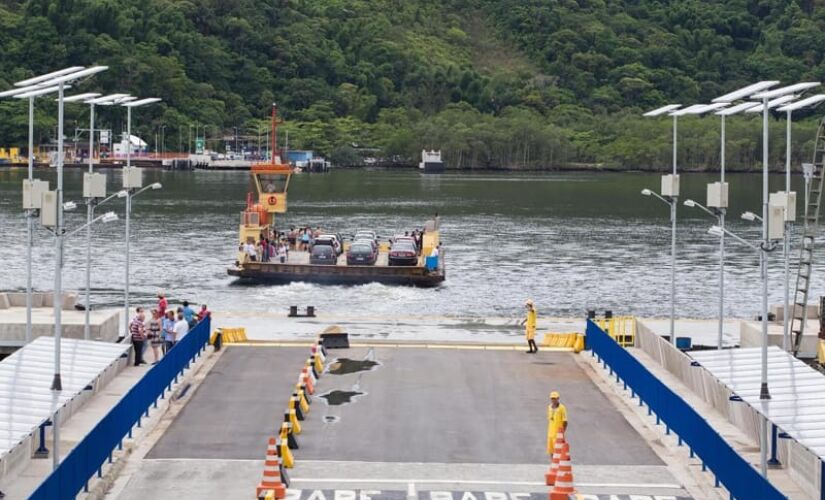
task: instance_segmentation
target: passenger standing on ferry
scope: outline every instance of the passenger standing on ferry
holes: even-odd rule
[[[308,228],[304,228],[302,236],[301,234],[302,250],[305,251],[309,251],[310,239],[310,231]]]
[[[270,257],[270,254],[269,243],[268,239],[264,238],[265,239],[262,239],[260,243],[262,256],[262,262],[268,262]]]
[[[291,226],[287,235],[288,245],[289,243],[290,248],[295,249],[297,248],[295,247],[296,241],[296,233],[295,228]]]

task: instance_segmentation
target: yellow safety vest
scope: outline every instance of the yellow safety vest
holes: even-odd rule
[[[535,308],[527,312],[526,330],[526,336],[528,340],[535,337],[536,330],[537,316],[537,312]]]
[[[564,424],[567,420],[567,414],[566,407],[562,404],[561,404],[555,409],[549,404],[547,415],[548,421],[548,441],[554,441],[556,434],[564,429]]]

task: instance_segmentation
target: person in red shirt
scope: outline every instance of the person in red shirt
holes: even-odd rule
[[[211,315],[211,313],[208,309],[206,304],[202,304],[201,308],[198,312],[197,314],[197,318],[198,322],[202,321],[202,320]]]
[[[168,302],[165,297],[165,293],[161,291],[157,293],[158,299],[158,304],[157,308],[159,315],[161,318],[165,317],[166,311],[168,307]]]

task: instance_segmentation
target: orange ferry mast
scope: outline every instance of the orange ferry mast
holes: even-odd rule
[[[241,220],[239,232],[239,255],[238,262],[244,262],[243,246],[248,243],[255,244],[263,236],[269,237],[275,222],[274,214],[278,213],[282,214],[287,211],[287,196],[288,186],[292,171],[290,166],[281,162],[281,153],[277,146],[277,127],[281,122],[277,117],[277,106],[273,103],[271,115],[271,157],[270,162],[253,164],[249,170],[257,192],[257,201],[253,192],[248,192],[246,209],[241,213]]]

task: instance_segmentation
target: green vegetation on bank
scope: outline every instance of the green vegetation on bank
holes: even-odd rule
[[[592,164],[613,168],[666,168],[670,158],[670,119],[641,119],[641,111],[669,102],[699,103],[754,80],[772,78],[785,82],[825,79],[825,6],[813,1],[745,0],[611,1],[589,0],[148,0],[31,0],[0,3],[0,86],[6,88],[18,79],[73,64],[107,64],[111,69],[75,90],[128,91],[138,96],[163,96],[164,104],[141,109],[133,126],[147,140],[164,124],[167,149],[187,148],[190,127],[206,125],[209,138],[260,131],[272,102],[278,102],[290,134],[290,148],[314,149],[346,164],[359,158],[352,145],[379,149],[378,155],[415,163],[421,148],[441,148],[451,168],[553,168]],[[715,168],[720,157],[717,117],[680,119],[680,164],[698,169]],[[728,120],[728,165],[741,170],[757,167],[760,141],[758,117],[737,116]],[[0,101],[0,145],[26,144],[26,103],[10,99]],[[794,162],[810,158],[818,114],[796,114]],[[54,106],[43,98],[38,106],[37,138],[44,142],[54,135]],[[67,105],[67,135],[87,125],[88,107]],[[781,164],[784,156],[784,120],[775,120],[771,137],[773,162]],[[115,130],[123,129],[123,110],[100,109],[101,119]]]

